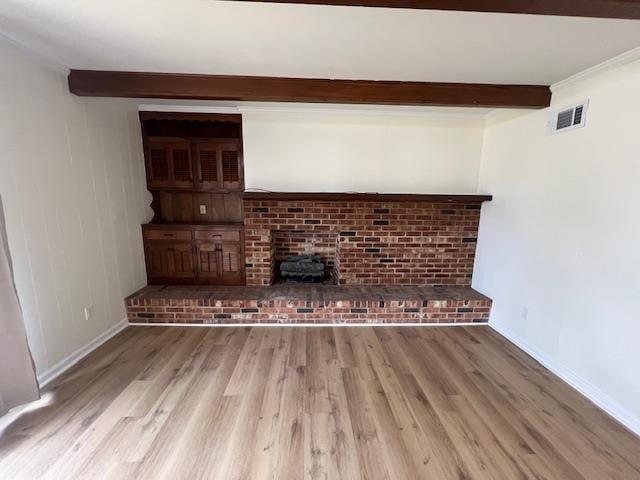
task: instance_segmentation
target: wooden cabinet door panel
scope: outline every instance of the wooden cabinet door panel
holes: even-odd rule
[[[237,190],[241,188],[242,184],[242,171],[239,152],[237,145],[223,145],[221,149],[222,181],[222,186],[224,189]]]
[[[158,188],[169,187],[171,184],[171,179],[170,172],[171,168],[170,163],[170,151],[167,145],[162,143],[150,143],[146,150],[146,154],[148,181],[150,188]]]
[[[153,278],[194,278],[193,251],[191,243],[182,242],[147,241],[145,247],[148,275]]]
[[[169,257],[169,253],[165,247],[159,244],[152,242],[147,242],[145,245],[145,253],[147,268],[147,273],[150,278],[160,278],[169,277],[172,275],[171,264]]]
[[[176,142],[171,145],[172,184],[173,188],[194,188],[193,172],[189,142]]]
[[[176,243],[173,248],[171,257],[173,262],[174,274],[175,278],[190,278],[194,277],[195,271],[193,261],[193,249],[191,243]]]
[[[215,189],[220,188],[220,174],[221,167],[219,159],[220,148],[218,144],[214,143],[197,143],[194,148],[198,175],[199,187],[203,189]]]
[[[196,247],[196,253],[198,272],[199,278],[218,279],[222,277],[220,250],[219,244],[199,242]]]
[[[221,243],[221,255],[222,263],[223,279],[233,282],[238,280],[242,272],[241,247],[239,243]]]

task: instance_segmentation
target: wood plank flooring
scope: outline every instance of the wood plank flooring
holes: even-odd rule
[[[5,479],[379,479],[640,479],[640,440],[487,326],[438,328],[382,327],[297,328],[293,327],[223,328],[130,327],[98,349],[50,387],[53,404],[21,416],[0,438],[0,478]]]

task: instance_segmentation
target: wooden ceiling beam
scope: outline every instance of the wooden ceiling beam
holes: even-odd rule
[[[325,5],[400,8],[482,12],[524,14],[585,17],[624,19],[640,19],[640,0],[635,0],[251,0],[260,2]]]
[[[201,75],[104,71],[71,70],[68,78],[70,92],[82,96],[242,101],[360,104],[430,106],[478,107],[491,108],[543,108],[549,106],[551,95],[549,86],[529,85],[476,84],[387,81],[349,80],[240,76]]]

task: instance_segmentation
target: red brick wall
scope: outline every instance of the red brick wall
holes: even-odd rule
[[[342,284],[413,284],[470,286],[474,260],[480,212],[480,203],[388,202],[285,201],[244,199],[246,271],[247,285],[269,285],[272,281],[276,246],[273,240],[273,231],[289,231],[296,230],[338,235],[335,263]],[[282,237],[280,233],[275,233],[276,238]]]

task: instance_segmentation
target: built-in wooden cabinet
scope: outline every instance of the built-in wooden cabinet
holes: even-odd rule
[[[199,225],[185,226],[148,224],[143,226],[143,237],[149,284],[183,283],[192,284],[219,284],[236,285],[244,283],[244,264],[242,260],[243,244],[243,226]]]
[[[153,197],[151,206],[154,211],[152,223],[143,226],[144,247],[149,284],[244,284],[244,258],[242,196],[244,188],[244,173],[242,157],[241,116],[236,115],[154,112],[140,112],[148,187]]]

